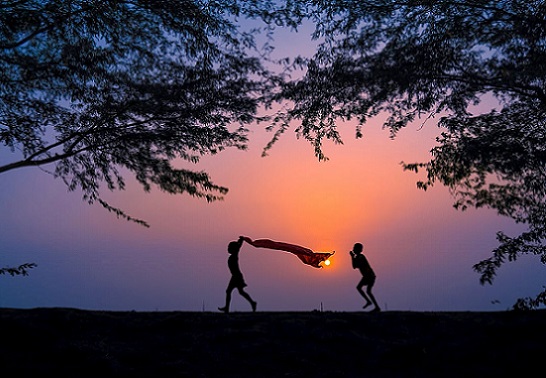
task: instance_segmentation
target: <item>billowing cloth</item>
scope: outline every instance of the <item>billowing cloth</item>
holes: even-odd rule
[[[326,260],[336,252],[315,252],[308,248],[292,244],[265,239],[257,239],[249,242],[252,246],[259,248],[264,248],[285,251],[296,255],[303,263],[316,268],[322,268],[320,263]]]

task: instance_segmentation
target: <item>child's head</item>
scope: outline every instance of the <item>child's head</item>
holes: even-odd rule
[[[355,243],[353,247],[353,252],[358,254],[362,253],[363,249],[363,245],[360,243]]]
[[[232,254],[236,254],[239,252],[241,245],[240,243],[236,241],[233,241],[228,244],[228,253]]]

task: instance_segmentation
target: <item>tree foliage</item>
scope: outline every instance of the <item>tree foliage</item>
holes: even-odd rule
[[[501,232],[496,235],[500,244],[491,257],[473,266],[483,283],[491,283],[503,262],[516,260],[522,254],[534,254],[546,263],[546,21],[546,6],[543,1],[513,1],[465,0],[443,1],[418,0],[312,1],[315,8],[316,37],[325,39],[313,57],[295,61],[308,69],[302,78],[286,83],[277,98],[292,101],[293,107],[279,117],[278,131],[282,132],[288,123],[298,120],[298,131],[314,144],[318,159],[325,159],[320,146],[325,138],[341,143],[337,127],[338,121],[354,118],[360,120],[355,135],[361,137],[361,125],[380,113],[388,115],[384,124],[395,135],[398,130],[419,119],[423,124],[438,116],[438,124],[443,131],[428,163],[404,164],[405,170],[426,170],[427,180],[417,184],[423,190],[437,182],[449,187],[455,197],[455,208],[488,207],[527,226],[527,230],[518,236],[509,236]],[[530,304],[546,304],[544,291]],[[480,105],[480,113],[475,114],[475,105]]]
[[[0,275],[10,274],[8,275],[13,276],[19,275],[26,276],[28,275],[28,270],[36,267],[37,265],[34,263],[26,263],[20,265],[16,267],[8,267],[0,268]]]
[[[282,24],[282,12],[268,12],[269,2],[243,2],[244,8],[234,1],[121,1],[8,0],[0,3],[0,145],[19,151],[20,160],[0,163],[0,173],[21,167],[54,165],[53,175],[64,180],[70,190],[81,189],[85,200],[91,203],[98,202],[119,216],[145,224],[101,199],[101,189],[117,190],[125,187],[124,175],[130,171],[147,192],[153,185],[168,193],[186,193],[212,201],[222,198],[228,189],[214,184],[206,173],[178,167],[181,161],[196,163],[201,155],[215,153],[229,147],[245,148],[245,125],[258,119],[256,112],[262,95],[276,80],[256,54],[252,31],[242,32],[235,21],[240,14]]]

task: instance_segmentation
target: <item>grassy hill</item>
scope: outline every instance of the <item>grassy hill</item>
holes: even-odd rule
[[[90,311],[67,308],[39,308],[35,309],[0,309],[0,370],[3,376],[35,376],[47,374],[54,377],[335,377],[459,377],[522,376],[536,369],[542,370],[546,351],[546,312],[387,312],[372,314],[361,312],[267,312],[226,314],[206,312],[131,312]]]

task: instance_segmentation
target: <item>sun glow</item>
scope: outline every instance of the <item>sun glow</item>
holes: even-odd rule
[[[331,264],[330,260],[325,260],[324,263],[325,266],[329,266]]]

